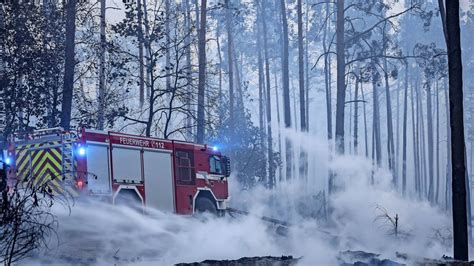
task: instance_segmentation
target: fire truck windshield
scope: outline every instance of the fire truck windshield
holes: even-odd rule
[[[209,160],[210,164],[210,172],[213,174],[223,174],[223,169],[221,160],[219,156],[214,155],[212,156],[211,156]]]

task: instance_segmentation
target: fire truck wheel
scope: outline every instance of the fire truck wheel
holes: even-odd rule
[[[196,200],[196,212],[199,213],[210,213],[218,215],[217,214],[217,208],[215,203],[209,199],[205,197],[198,197]]]

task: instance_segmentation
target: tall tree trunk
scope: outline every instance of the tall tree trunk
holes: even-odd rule
[[[196,38],[198,38],[199,34],[200,22],[201,22],[200,17],[200,11],[199,4],[199,0],[193,0],[195,8],[194,10],[195,12],[196,21],[195,19],[196,34]]]
[[[332,116],[332,88],[331,55],[328,47],[326,41],[328,33],[330,29],[331,16],[330,5],[330,1],[326,1],[325,8],[325,14],[327,22],[323,30],[323,39],[324,61],[324,68],[325,86],[326,100],[327,134],[328,142],[330,149],[332,146],[332,141],[333,137],[332,130],[333,125],[332,124],[333,119]],[[330,168],[328,171],[328,191],[330,195],[334,190],[334,182],[335,176],[332,170]],[[331,159],[331,155],[329,155],[329,160]]]
[[[452,172],[451,153],[451,142],[450,119],[449,108],[448,95],[448,91],[447,78],[444,78],[445,97],[446,115],[446,125],[447,133],[446,135],[447,139],[446,144],[447,142],[447,148],[446,152],[447,156],[446,173],[445,196],[445,209],[448,210],[452,191],[451,189],[452,175],[451,170]],[[446,20],[446,12],[444,2],[443,0],[438,0],[439,11],[443,29],[443,33],[445,38],[446,43],[448,42],[448,38]]]
[[[415,82],[414,88],[415,98],[414,97],[415,102],[416,120],[415,127],[416,125],[416,137],[415,141],[416,145],[416,163],[418,167],[417,169],[418,179],[418,191],[420,199],[422,198],[423,194],[423,187],[422,160],[421,153],[422,147],[420,139],[421,126],[420,125],[420,115],[419,108],[420,110],[419,102],[418,97],[419,99],[418,88],[418,77]]]
[[[304,40],[305,44],[304,55],[305,53],[305,93],[306,105],[305,109],[306,113],[306,125],[308,132],[309,130],[309,70],[310,72],[309,65],[309,42],[307,36]],[[307,0],[305,3],[305,34],[307,35],[309,31],[309,5]],[[308,167],[306,164],[305,174],[307,177]]]
[[[291,98],[293,101],[293,113],[292,111],[293,116],[294,126],[295,130],[298,130],[298,116],[297,107],[298,105],[296,91],[297,86],[295,86],[294,81],[294,79],[292,79],[290,84],[291,84],[292,91],[291,89],[292,96]]]
[[[151,136],[151,132],[155,113],[155,92],[156,94],[155,85],[155,80],[153,76],[153,71],[155,64],[154,57],[150,42],[150,24],[148,18],[147,1],[143,1],[143,10],[145,34],[144,35],[144,46],[146,54],[146,73],[147,95],[149,105],[148,112],[148,117],[146,125],[145,134],[147,137]]]
[[[373,86],[373,122],[375,146],[375,155],[377,166],[381,166],[382,159],[381,144],[380,122],[379,100],[378,97],[378,85],[376,80],[372,80]]]
[[[337,65],[337,90],[336,113],[336,130],[335,134],[336,138],[336,148],[337,152],[343,154],[344,152],[344,117],[345,95],[345,62],[344,25],[344,0],[337,0],[336,7],[337,11],[336,28],[336,43]]]
[[[200,30],[199,32],[201,20],[200,19],[200,15],[199,0],[192,0],[194,4],[194,16],[195,14],[194,26],[196,33],[194,37],[194,40],[198,40],[197,46],[199,46],[199,36]],[[197,124],[197,120],[196,108],[192,108],[192,111],[193,117],[196,117],[196,122]],[[197,138],[197,126],[192,128],[195,136],[195,141]],[[196,97],[193,93],[191,100],[193,101],[197,98]],[[198,61],[199,59],[199,53],[198,56]],[[198,68],[198,72],[199,74],[199,70]],[[194,86],[194,81],[193,84]]]
[[[76,24],[75,26],[76,18],[76,8],[77,0],[68,0],[66,6],[66,27],[65,50],[65,64],[64,71],[63,94],[62,106],[61,121],[61,126],[65,129],[69,131],[70,127],[73,99],[74,76],[75,68],[75,40]]]
[[[268,163],[268,167],[269,187],[272,188],[276,185],[273,153],[272,127],[271,97],[270,74],[270,67],[268,51],[267,31],[266,20],[266,0],[262,0],[262,21],[263,31],[264,53],[265,64],[266,90],[266,108],[267,130],[267,143]]]
[[[304,66],[303,30],[302,0],[297,0],[297,4],[298,38],[298,49],[299,81],[299,85],[300,115],[301,131],[303,132],[307,131],[307,124],[305,106],[306,108],[305,97],[305,88],[304,81],[305,77],[304,75],[305,71]]]
[[[282,59],[282,72],[283,94],[283,100],[284,118],[285,128],[291,128],[291,109],[290,102],[289,79],[289,50],[288,29],[288,25],[286,11],[286,7],[285,0],[281,0],[280,4],[282,23],[282,36],[283,40]],[[285,139],[285,147],[286,169],[286,179],[291,179],[292,175],[292,144],[289,138],[287,136]]]
[[[348,104],[349,110],[349,121],[348,126],[349,130],[348,135],[349,136],[348,141],[348,146],[349,150],[348,154],[352,154],[352,133],[352,118],[353,113],[352,112],[353,108],[352,108],[354,101],[354,100],[352,97],[351,83],[350,85],[347,78],[346,81],[347,86],[346,88],[349,94],[349,101],[348,99],[349,105]]]
[[[331,73],[331,69],[330,54],[326,43],[327,33],[329,29],[330,25],[330,19],[328,19],[325,26],[323,30],[323,49],[325,54],[324,57],[324,75],[325,81],[326,103],[327,125],[327,134],[328,140],[332,140],[332,116],[331,83],[331,79],[330,77]],[[326,3],[326,17],[330,17],[329,4],[329,0]]]
[[[442,24],[443,32],[445,40],[447,43],[447,39],[448,35],[447,33],[446,18],[446,12],[444,2],[444,0],[438,0],[438,4],[440,16]]]
[[[420,127],[421,149],[420,157],[421,161],[421,166],[422,166],[421,170],[422,176],[422,180],[423,196],[427,198],[428,186],[427,168],[426,161],[426,151],[425,132],[424,121],[425,121],[424,117],[423,104],[422,97],[422,93],[419,87],[420,86],[416,86],[417,92],[418,97],[417,98],[419,105],[419,115],[420,119],[418,123]]]
[[[260,143],[262,150],[266,150],[267,140],[265,137],[265,125],[264,118],[265,116],[264,97],[266,97],[265,90],[265,83],[264,62],[263,64],[264,59],[262,55],[262,33],[263,29],[261,28],[263,19],[261,12],[260,5],[260,1],[257,0],[256,3],[257,16],[256,23],[256,39],[257,57],[258,71],[259,105],[259,119],[260,139]],[[268,170],[267,165],[268,161],[261,166],[265,168],[266,175],[264,181],[264,185],[269,185],[270,179]],[[267,153],[267,158],[269,155]]]
[[[279,91],[277,77],[276,71],[274,75],[275,83],[275,96],[277,111],[277,115],[278,135],[278,151],[281,156],[282,153],[282,148],[281,133],[281,129],[280,110],[279,95]],[[283,180],[282,167],[280,166],[278,166],[279,176],[279,181],[281,182]]]
[[[445,103],[446,125],[446,134],[447,142],[446,152],[447,156],[446,161],[446,175],[445,194],[446,210],[450,209],[450,203],[452,203],[452,172],[451,149],[451,136],[450,119],[449,100],[447,78],[444,79],[445,97]]]
[[[418,80],[417,78],[415,85],[415,89],[416,111],[416,123],[417,135],[416,139],[417,147],[417,151],[419,170],[419,188],[420,194],[423,198],[424,196],[424,174],[423,159],[424,161],[423,151],[424,147],[422,139],[423,139],[423,133],[421,124],[423,121],[423,114],[422,109],[420,113],[420,111],[422,102],[421,103],[420,96],[418,85]]]
[[[440,180],[440,167],[439,169],[440,161],[440,131],[439,121],[440,123],[439,114],[439,89],[438,78],[436,81],[436,165],[436,184],[435,201],[438,205],[439,201]]]
[[[292,80],[291,86],[292,88],[291,93],[292,91],[293,106],[293,110],[292,114],[294,115],[293,122],[294,120],[294,129],[298,131],[298,124],[297,113],[298,115],[297,108],[297,102],[296,87],[293,82],[295,80]],[[295,155],[297,151],[296,148],[293,153],[294,146],[293,148],[293,143],[290,142],[292,148],[291,159],[292,165],[292,169],[293,177],[297,178],[301,178],[301,175],[299,175],[300,172],[297,173],[296,169],[297,165],[297,163],[301,163],[301,162],[296,160]],[[300,165],[300,170],[303,170]],[[302,148],[300,147],[296,147],[300,149]]]
[[[200,18],[201,16],[200,25],[198,42],[199,66],[199,70],[198,93],[198,101],[197,124],[197,143],[204,143],[205,131],[205,108],[204,104],[206,76],[206,30],[207,4],[207,0],[201,0],[201,5]]]
[[[418,125],[417,123],[418,113],[415,109],[415,101],[417,102],[415,98],[414,88],[413,83],[410,90],[411,96],[411,103],[412,117],[413,143],[414,163],[414,167],[415,191],[417,194],[419,198],[421,198],[420,189],[420,181],[419,168],[418,147]]]
[[[375,140],[375,131],[376,125],[375,127],[376,122],[376,118],[374,110],[376,109],[374,107],[372,112],[373,116],[372,123],[372,138],[371,153],[372,165],[376,164],[375,163],[375,145],[376,147]],[[374,170],[372,170],[371,173],[371,185],[373,185],[375,184],[374,175]],[[372,100],[375,101],[374,97]],[[373,87],[374,89],[374,86]]]
[[[140,108],[142,108],[144,103],[145,89],[144,65],[145,65],[144,61],[143,46],[144,41],[143,26],[143,11],[141,1],[143,0],[137,0],[137,10],[138,28],[139,60],[139,102]]]
[[[406,63],[405,70],[405,74],[404,95],[403,120],[403,130],[402,137],[403,141],[402,148],[402,191],[404,196],[406,195],[407,185],[407,131],[407,111],[408,99],[407,101],[408,95],[408,69],[409,65],[407,64]]]
[[[223,87],[222,89],[223,79],[222,70],[223,60],[221,52],[220,35],[220,27],[216,27],[216,41],[217,49],[219,64],[218,70],[219,82],[218,87],[219,85],[218,92],[218,96],[219,104],[218,102],[219,126],[221,127],[223,124],[223,119],[225,115],[224,112],[224,108]]]
[[[471,206],[471,199],[470,201],[471,193],[471,189],[469,185],[467,185],[466,188],[466,193],[467,211],[468,231],[468,243],[472,243],[472,225]],[[465,182],[466,184],[470,184],[469,177],[469,171],[467,165],[467,152],[465,148],[465,163],[466,169],[465,178]]]
[[[298,73],[300,92],[300,124],[302,132],[307,132],[308,128],[306,116],[306,104],[305,79],[305,69],[304,50],[303,46],[304,42],[303,37],[303,13],[302,0],[297,0],[296,5],[298,16]],[[306,180],[306,175],[305,175],[308,162],[308,156],[303,146],[301,146],[300,149],[299,163],[300,167],[299,171],[300,173],[300,178]]]
[[[283,45],[282,52],[282,72],[283,94],[284,121],[286,129],[291,127],[291,113],[290,102],[289,79],[289,51],[288,28],[288,24],[287,20],[285,0],[281,0],[281,6],[282,30]]]
[[[395,128],[396,133],[395,148],[395,171],[397,174],[397,178],[399,178],[400,162],[400,97],[401,83],[401,79],[397,79],[397,85],[396,96],[397,100],[396,117],[396,130]]]
[[[387,115],[386,119],[387,123],[387,143],[388,157],[389,169],[391,170],[393,177],[392,182],[395,187],[399,186],[398,185],[398,181],[396,173],[395,164],[395,155],[393,127],[393,123],[392,108],[390,90],[389,82],[388,69],[387,59],[385,56],[383,61],[384,67],[384,75],[386,98],[386,105]],[[386,38],[385,35],[386,34],[384,29],[384,39]],[[386,53],[385,48],[383,53]]]
[[[359,78],[356,78],[355,90],[354,105],[354,119],[353,117],[354,123],[354,154],[357,155],[358,155],[358,95],[359,87],[360,81],[359,83]]]
[[[427,111],[428,143],[428,169],[429,179],[428,198],[431,203],[435,203],[434,178],[434,147],[433,126],[432,109],[431,86],[431,84],[427,84]]]
[[[165,36],[166,46],[170,45],[170,34],[171,36],[170,27],[170,0],[165,0]],[[171,49],[169,46],[166,50],[165,59],[166,86],[166,90],[169,91],[171,90],[171,81],[170,72],[171,68],[170,59],[171,55],[170,54]]]
[[[255,36],[257,41],[256,46],[257,44],[257,53],[258,75],[258,90],[259,96],[258,101],[259,115],[260,141],[260,145],[264,146],[265,139],[264,116],[264,76],[263,61],[261,48],[262,46],[260,24],[260,19],[261,21],[260,15],[257,15],[256,28],[257,26],[257,36]]]
[[[232,50],[233,44],[232,19],[232,14],[229,0],[225,0],[226,14],[226,20],[227,40],[227,44],[228,52],[227,50],[228,62],[228,74],[229,96],[229,128],[232,133],[235,121],[234,109],[235,109],[234,97],[234,93],[233,60],[234,62]]]
[[[102,130],[104,129],[104,122],[105,100],[105,62],[106,40],[105,30],[106,26],[106,0],[100,0],[100,46],[99,69],[99,83],[98,116],[97,129]]]
[[[146,89],[145,94],[146,92],[146,98],[151,98],[152,90],[154,90],[154,85],[155,81],[153,79],[153,69],[157,62],[153,61],[154,57],[153,52],[151,48],[150,37],[151,30],[150,29],[150,24],[148,18],[148,14],[147,1],[143,0],[142,4],[143,6],[143,11],[144,35],[144,39],[145,61],[146,74],[145,81]],[[151,112],[152,107],[149,112]]]
[[[349,84],[349,80],[347,78],[346,82],[347,86],[346,88],[349,93],[349,106],[348,104],[349,110],[349,132],[348,137],[349,135],[348,144],[347,142],[349,149],[349,154],[352,154],[352,103],[354,103],[354,98],[353,100],[352,95],[351,84]],[[357,84],[357,81],[356,82]]]
[[[449,80],[450,115],[451,133],[452,180],[453,200],[452,204],[453,218],[454,259],[468,261],[468,242],[466,186],[465,145],[463,105],[463,87],[462,64],[460,37],[459,6],[459,0],[446,1],[446,22]]]
[[[191,40],[190,36],[192,31],[191,24],[191,12],[189,0],[184,0],[185,14],[185,39],[184,41],[186,57],[185,59],[186,69],[186,80],[187,82],[186,87],[187,95],[185,96],[186,112],[187,110],[185,126],[187,134],[186,135],[187,140],[192,140],[192,111],[191,102],[193,93],[192,82],[193,84],[192,77],[192,69],[191,46]],[[219,47],[219,58],[221,62],[222,60],[220,50]],[[219,74],[221,75],[222,71],[220,66],[220,70]],[[222,62],[220,65],[222,66]]]
[[[366,105],[367,103],[365,99],[365,95],[363,89],[363,83],[361,82],[360,86],[363,103],[364,121],[364,130],[365,148],[365,157],[367,158],[369,157],[368,144],[368,139],[367,120],[367,116]]]

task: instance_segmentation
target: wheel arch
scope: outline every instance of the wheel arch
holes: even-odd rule
[[[120,185],[116,192],[113,195],[112,202],[115,206],[116,200],[116,199],[118,196],[127,195],[127,194],[133,196],[144,208],[144,200],[142,196],[139,192],[136,186],[130,186]]]
[[[211,190],[207,188],[198,188],[198,189],[194,197],[193,198],[193,213],[197,212],[196,211],[196,202],[198,198],[202,197],[210,199],[214,204],[217,210],[219,209],[219,204],[217,203],[217,199],[212,191],[213,190]]]

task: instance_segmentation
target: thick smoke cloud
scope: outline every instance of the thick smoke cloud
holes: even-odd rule
[[[331,164],[326,162],[330,154],[317,138],[286,131],[285,136],[293,140],[295,145],[299,147],[304,143],[310,157],[310,177],[307,181],[296,178],[287,182],[281,182],[273,192],[260,186],[251,190],[241,191],[234,177],[230,178],[232,197],[230,206],[247,210],[254,214],[249,216],[203,217],[186,217],[149,210],[145,216],[132,209],[112,206],[104,203],[77,204],[70,213],[63,209],[55,210],[60,222],[58,234],[59,248],[57,239],[50,239],[50,250],[41,251],[32,261],[39,264],[62,263],[110,264],[117,263],[122,264],[129,263],[145,265],[168,265],[181,262],[193,262],[208,259],[235,259],[246,256],[271,256],[291,255],[302,258],[299,263],[306,265],[317,263],[321,265],[333,265],[338,263],[337,258],[339,251],[356,250],[379,253],[386,258],[397,260],[395,252],[405,253],[414,258],[428,257],[439,258],[444,254],[451,254],[450,230],[451,222],[447,214],[425,202],[410,198],[403,198],[391,188],[391,174],[385,169],[373,169],[370,161],[358,156],[332,156]],[[329,198],[329,217],[325,219],[312,214],[313,208],[319,212],[324,205],[316,194],[324,190],[327,169],[332,169],[337,178],[338,192]],[[263,215],[291,222],[291,226],[282,234],[278,227],[258,218]],[[394,235],[393,228],[387,219],[378,218],[383,208],[390,217],[399,216],[398,236]],[[375,181],[375,185],[370,185],[372,174]]]

